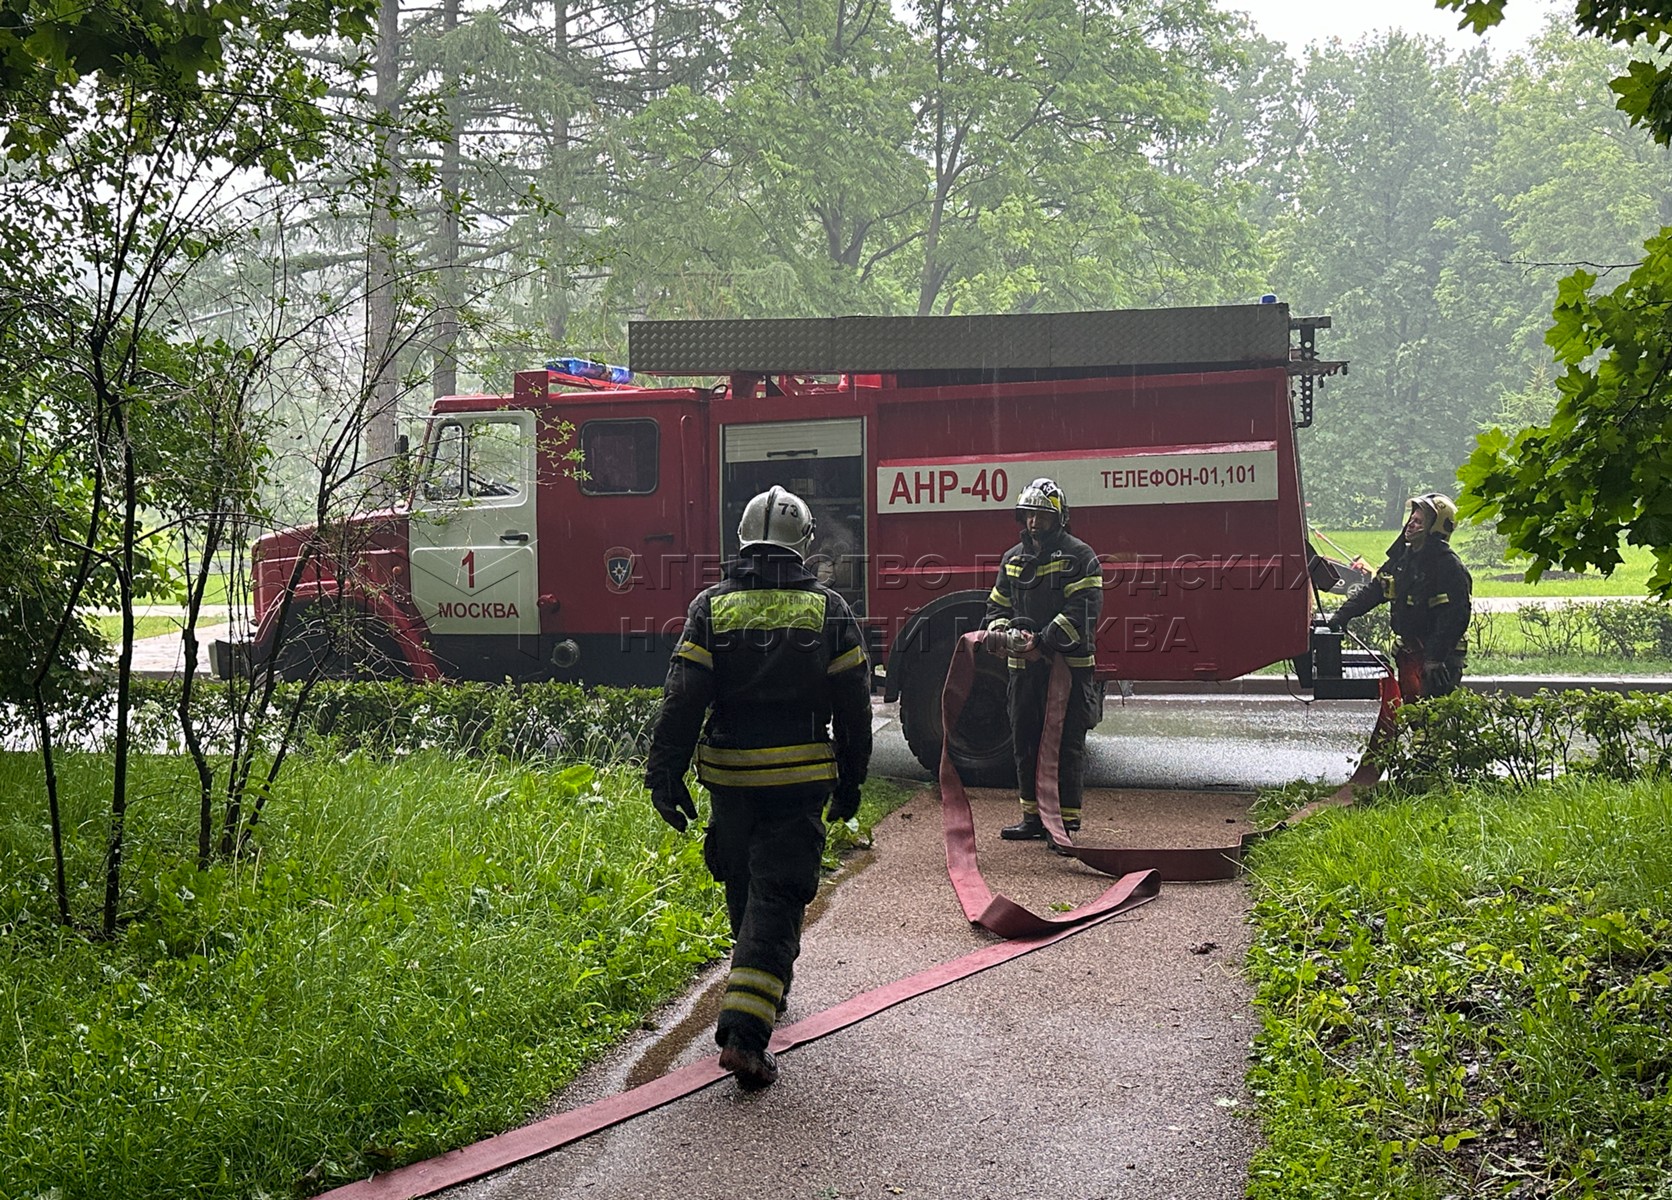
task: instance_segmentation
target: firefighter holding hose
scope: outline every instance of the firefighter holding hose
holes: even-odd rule
[[[816,523],[803,499],[777,486],[751,498],[739,523],[740,554],[723,581],[699,593],[689,607],[681,640],[672,656],[644,776],[655,810],[678,831],[699,814],[683,778],[695,754],[698,779],[711,793],[712,810],[704,845],[705,864],[724,888],[734,945],[731,968],[716,1030],[721,1064],[749,1091],[774,1083],[779,1069],[768,1045],[776,1018],[785,1008],[806,906],[816,893],[826,835],[822,819],[846,822],[856,814],[872,748],[869,664],[858,624],[842,596],[819,582],[803,563]]]
[[[1071,670],[1072,685],[1060,740],[1058,788],[1064,828],[1076,832],[1081,824],[1086,734],[1101,718],[1101,694],[1095,680],[1095,636],[1102,609],[1102,574],[1096,552],[1069,532],[1070,517],[1067,496],[1054,480],[1040,477],[1021,491],[1015,509],[1021,540],[1003,555],[984,615],[984,649],[1008,660],[1007,697],[1021,805],[1021,820],[1000,830],[1005,840],[1046,839],[1047,833],[1039,815],[1036,785],[1037,759],[1045,724],[1051,657],[1061,655]]]
[[[1330,628],[1339,632],[1348,622],[1384,603],[1391,603],[1391,627],[1396,636],[1395,655],[1400,688],[1406,699],[1440,697],[1454,691],[1461,682],[1467,647],[1466,636],[1471,614],[1472,576],[1449,543],[1456,526],[1457,507],[1449,497],[1434,491],[1410,499],[1408,520],[1384,563],[1372,579],[1358,586],[1328,620]]]

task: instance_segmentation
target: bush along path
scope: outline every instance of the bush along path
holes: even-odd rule
[[[1404,710],[1389,786],[1354,808],[1320,816],[1260,846],[1253,857],[1255,943],[1248,960],[1262,1022],[1249,1082],[1266,1141],[1252,1161],[1248,1194],[1261,1200],[1359,1197],[1663,1197],[1672,1133],[1672,793],[1667,777],[1672,708],[1661,697],[1578,696],[1478,697],[1462,694]]]

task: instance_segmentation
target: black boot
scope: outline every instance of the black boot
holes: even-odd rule
[[[1000,830],[1000,837],[1005,840],[1037,840],[1046,838],[1046,829],[1037,813],[1025,813],[1017,824],[1004,827]]]
[[[740,1087],[746,1091],[756,1091],[766,1088],[777,1080],[779,1071],[774,1054],[770,1050],[749,1048],[728,1043],[719,1056],[719,1065],[722,1069],[733,1073]]]
[[[1052,852],[1061,856],[1066,856],[1069,852],[1068,843],[1058,843],[1053,837],[1047,841]],[[1081,822],[1077,819],[1064,819],[1063,824],[1065,832],[1071,835],[1079,831]]]

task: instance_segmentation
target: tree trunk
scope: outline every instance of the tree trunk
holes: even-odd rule
[[[122,470],[123,505],[117,577],[122,619],[122,632],[118,659],[111,817],[106,855],[105,886],[101,931],[106,938],[115,936],[118,921],[125,836],[128,773],[131,751],[130,731],[132,668],[134,637],[134,555],[139,533],[139,501],[136,463],[128,423],[120,401],[108,401],[118,439]]]
[[[368,402],[363,420],[366,461],[374,473],[388,473],[393,466],[397,431],[396,329],[398,314],[396,291],[396,205],[401,148],[397,124],[400,115],[399,74],[401,51],[400,0],[382,0],[377,41],[374,111],[380,129],[379,156],[382,172],[372,194],[371,243],[368,250],[365,363]]]
[[[458,26],[459,0],[444,0],[442,15],[444,89],[447,96],[449,135],[443,147],[439,167],[439,182],[442,189],[442,210],[438,225],[434,266],[438,273],[438,299],[432,374],[432,394],[437,398],[458,392],[456,347],[459,331],[457,264],[459,245],[458,209],[460,194],[463,87],[451,36]]]
[[[969,126],[958,126],[956,119],[949,125],[945,104],[945,80],[948,33],[946,26],[945,0],[937,0],[935,15],[935,54],[936,84],[934,100],[935,120],[934,149],[934,191],[924,237],[924,253],[916,315],[926,316],[931,314],[951,270],[939,257],[939,243],[952,190],[963,169],[962,145]]]
[[[571,125],[572,115],[567,99],[560,98],[554,124],[554,142],[549,157],[551,177],[548,200],[557,207],[550,217],[549,265],[546,270],[549,352],[565,353],[569,310],[569,277],[567,264],[569,256],[567,214],[574,202],[573,189]],[[558,0],[554,5],[554,53],[565,81],[570,72],[572,49],[569,38],[569,8],[566,0]]]
[[[68,926],[71,922],[64,858],[62,829],[55,758],[51,736],[50,718],[42,685],[38,680],[34,687],[34,709],[38,735],[40,739],[49,814],[50,834],[54,863],[54,892],[60,925]]]

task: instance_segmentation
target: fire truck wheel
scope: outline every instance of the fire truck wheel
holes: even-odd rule
[[[1015,771],[1007,709],[1005,667],[1001,659],[985,654],[977,656],[977,675],[952,739],[951,758],[966,786],[1014,787]],[[911,660],[901,686],[899,705],[903,732],[910,750],[921,765],[933,775],[939,771],[942,738],[941,695],[954,637],[950,633],[937,641],[936,652]]]
[[[343,614],[327,613],[320,604],[311,604],[292,614],[286,623],[288,629],[275,660],[274,667],[281,681],[304,681],[311,678],[366,680],[396,680],[410,675],[393,635],[379,619],[357,611]]]

